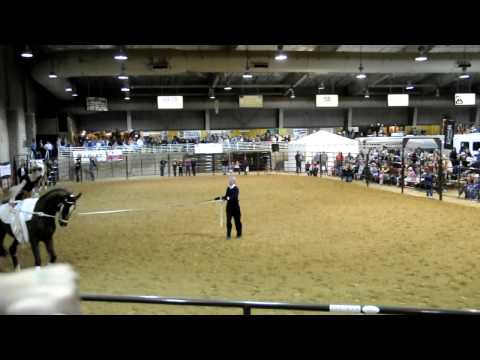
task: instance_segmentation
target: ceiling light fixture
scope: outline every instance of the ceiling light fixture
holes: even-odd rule
[[[120,47],[119,51],[114,55],[114,58],[115,60],[124,61],[128,59],[128,57],[123,48],[124,47]]]
[[[209,97],[212,101],[213,100],[216,98],[214,92],[214,91],[212,87],[209,91]]]
[[[290,97],[291,99],[295,99],[296,96],[295,95],[294,89],[292,88],[288,89],[290,90]]]
[[[424,46],[420,46],[418,50],[419,50],[419,54],[415,57],[415,61],[418,62],[424,62],[428,60],[428,58],[426,50]]]
[[[50,72],[48,76],[50,79],[57,79],[58,77],[55,72]]]
[[[366,79],[367,77],[367,76],[363,71],[363,67],[361,64],[359,67],[359,72],[356,76],[357,79],[362,80]]]
[[[72,92],[73,90],[74,89],[70,86],[67,86],[65,89],[66,92]]]
[[[415,89],[415,86],[409,82],[406,86],[405,89],[407,90],[411,90]]]
[[[367,76],[363,71],[362,56],[362,46],[360,46],[360,59],[359,72],[356,76],[357,79],[362,80],[366,79],[367,77]]]
[[[26,58],[32,58],[33,56],[33,54],[28,45],[26,45],[26,46],[22,53],[21,52],[21,57]]]
[[[72,93],[72,97],[76,97],[79,95],[76,93]]]
[[[120,74],[116,77],[120,80],[128,80],[129,78],[129,77],[126,73],[125,64],[123,63],[122,62]]]
[[[130,100],[130,98],[128,95],[123,99],[126,100],[128,100],[126,101]]]
[[[129,92],[130,90],[129,86],[128,85],[124,85],[121,89],[122,92]]]
[[[367,89],[366,88],[364,95],[365,98],[370,98],[369,90]]]
[[[228,91],[232,90],[232,87],[229,85],[228,85],[223,88],[225,89],[223,90]]]
[[[467,69],[471,66],[471,63],[467,60],[466,59],[466,46],[464,46],[464,55],[463,60],[459,61],[458,62],[458,68],[459,66],[462,70],[462,74],[459,75],[459,79],[469,79],[470,77],[471,76],[467,73]]]
[[[288,58],[287,54],[283,51],[283,45],[278,45],[278,51],[275,57],[275,60],[278,61],[284,61],[288,59]]]
[[[318,87],[319,90],[324,90],[325,89],[325,85],[324,82],[321,82],[319,86]]]

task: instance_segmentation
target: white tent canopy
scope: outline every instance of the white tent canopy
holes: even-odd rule
[[[289,144],[289,148],[293,151],[300,151],[316,153],[322,152],[333,153],[341,152],[345,155],[349,153],[354,154],[358,154],[359,150],[359,143],[358,141],[334,134],[326,131],[321,130],[314,133],[294,141]]]

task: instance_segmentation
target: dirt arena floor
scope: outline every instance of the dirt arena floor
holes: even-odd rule
[[[410,196],[320,178],[270,175],[262,176],[249,175],[238,177],[244,234],[243,240],[225,240],[225,228],[220,228],[218,204],[197,204],[224,193],[227,179],[222,176],[191,177],[74,184],[62,184],[69,189],[83,192],[77,212],[133,208],[151,209],[146,211],[107,215],[83,216],[75,215],[68,227],[57,229],[55,241],[59,262],[71,263],[80,274],[80,291],[105,294],[137,294],[195,298],[320,303],[341,303],[456,308],[480,308],[479,260],[480,256],[480,231],[476,221],[480,216],[480,209],[451,203]],[[239,314],[242,310],[193,307],[95,303],[83,303],[84,314]],[[24,266],[33,266],[30,248],[21,248],[20,258]],[[0,272],[11,272],[10,259],[0,258]],[[263,314],[295,313],[253,310]],[[42,247],[43,261],[47,256]]]

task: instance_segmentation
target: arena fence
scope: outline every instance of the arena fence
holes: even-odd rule
[[[242,309],[244,315],[252,315],[252,309],[263,309],[280,310],[303,311],[339,313],[360,314],[411,315],[480,315],[480,310],[474,309],[459,310],[447,309],[426,309],[410,307],[383,306],[367,305],[323,304],[306,304],[275,302],[242,301],[220,300],[209,300],[178,298],[172,298],[156,296],[111,295],[85,294],[80,294],[81,301],[96,302],[125,303],[166,305],[229,308],[235,308]]]

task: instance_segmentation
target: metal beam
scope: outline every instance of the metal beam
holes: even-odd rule
[[[188,85],[131,85],[130,88],[133,89],[200,89],[209,88],[213,86],[203,84],[195,85],[190,84]],[[282,84],[238,84],[238,85],[230,83],[233,88],[267,88],[265,89],[274,88],[290,88],[290,85]],[[223,85],[217,85],[216,88],[223,88]]]
[[[294,89],[300,85],[302,83],[308,78],[308,74],[304,74],[284,93],[284,96],[287,96],[290,90],[290,89]]]

